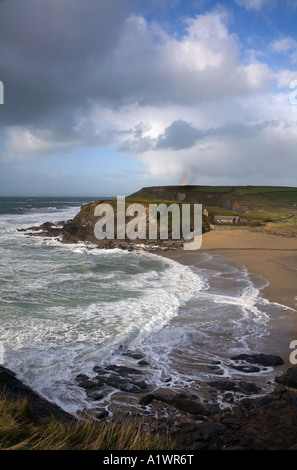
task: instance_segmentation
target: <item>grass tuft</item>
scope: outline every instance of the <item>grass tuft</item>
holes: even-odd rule
[[[0,450],[7,450],[177,450],[176,443],[167,435],[160,435],[142,432],[140,425],[130,421],[118,423],[97,422],[93,420],[85,421],[74,421],[70,423],[62,422],[52,417],[37,421],[35,416],[26,400],[15,402],[8,401],[5,397],[0,397]]]

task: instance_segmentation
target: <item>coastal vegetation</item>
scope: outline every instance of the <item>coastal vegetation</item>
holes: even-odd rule
[[[159,200],[175,201],[179,203],[198,204],[202,204],[203,208],[207,211],[208,215],[204,220],[205,224],[212,224],[213,219],[216,215],[227,216],[240,216],[240,226],[256,228],[267,231],[271,233],[276,233],[297,236],[297,188],[292,187],[260,186],[158,186],[156,187],[145,187],[129,196],[128,201],[130,200],[134,202],[139,201],[150,203],[155,200]]]
[[[3,394],[0,398],[0,450],[147,450],[151,449],[162,450],[172,450],[177,448],[176,443],[165,434],[161,436],[144,432],[139,425],[135,425],[131,422],[111,423],[100,422],[93,420],[83,420],[66,422],[53,416],[39,419],[31,407],[27,399],[15,401],[7,400]]]

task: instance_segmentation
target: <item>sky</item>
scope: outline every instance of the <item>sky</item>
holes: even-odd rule
[[[0,105],[0,196],[127,196],[145,186],[164,185],[258,185],[297,186],[297,0],[224,0],[219,2],[210,0],[0,0],[0,78],[4,92],[4,103]]]

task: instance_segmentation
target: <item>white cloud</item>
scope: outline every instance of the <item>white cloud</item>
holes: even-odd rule
[[[269,5],[267,6],[275,5],[275,0],[235,0],[237,4],[247,9],[248,10],[261,10],[261,7]]]
[[[296,62],[297,60],[297,41],[291,37],[285,37],[280,39],[279,39],[272,42],[271,45],[272,50],[277,53],[284,54],[290,57],[292,62]]]
[[[119,152],[126,153],[143,162],[155,177],[174,178],[178,181],[186,172],[208,180],[240,178],[242,174],[252,182],[261,175],[275,176],[276,180],[287,174],[294,176],[295,154],[297,139],[289,102],[289,84],[294,78],[291,70],[271,70],[265,60],[268,56],[251,54],[242,61],[242,47],[237,36],[230,32],[227,10],[220,8],[186,20],[184,37],[167,34],[160,25],[150,24],[140,15],[132,15],[125,17],[117,31],[116,38],[109,46],[107,54],[100,53],[97,58],[92,45],[92,54],[88,57],[88,47],[77,64],[89,64],[84,77],[81,73],[71,82],[63,81],[63,105],[54,112],[51,107],[43,109],[42,120],[31,119],[30,124],[6,126],[6,148],[2,154],[2,160],[27,159],[40,155],[48,155],[77,148],[109,146]],[[296,43],[290,37],[272,42],[271,49],[274,53],[292,53]],[[245,2],[246,8],[259,9],[268,2],[252,0]],[[288,95],[271,91],[275,85],[288,88]]]

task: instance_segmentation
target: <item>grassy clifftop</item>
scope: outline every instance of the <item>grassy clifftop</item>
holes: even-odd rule
[[[297,188],[293,187],[259,186],[156,186],[154,187],[146,187],[130,195],[128,199],[137,200],[151,200],[160,199],[192,204],[199,203],[208,211],[210,224],[214,215],[239,215],[243,225],[261,227],[268,231],[294,235],[294,231],[297,231]]]

